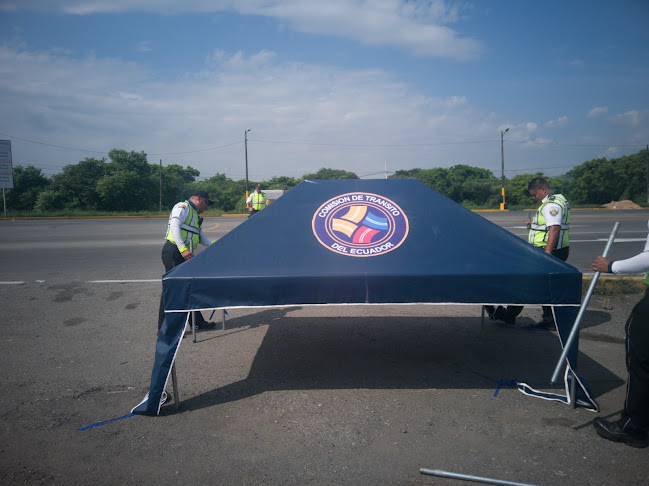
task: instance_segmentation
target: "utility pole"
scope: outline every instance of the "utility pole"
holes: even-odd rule
[[[248,178],[248,166],[247,145],[247,133],[252,130],[248,129],[244,131],[244,136],[245,158],[245,172],[246,194],[246,199],[247,199],[249,195]]]
[[[504,134],[510,129],[508,128],[501,132],[501,152],[502,174],[501,180],[502,184],[502,196],[503,200],[500,206],[500,211],[506,210],[505,195],[505,187],[504,164],[504,143],[503,145]]]
[[[162,213],[162,162],[160,158],[159,175],[159,212]]]
[[[647,163],[647,203],[649,203],[649,145],[647,145],[646,148],[645,156]]]

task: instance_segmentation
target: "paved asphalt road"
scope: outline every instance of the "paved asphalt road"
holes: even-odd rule
[[[541,316],[539,307],[526,306],[514,327],[481,321],[479,306],[300,306],[277,309],[231,309],[226,328],[199,332],[197,344],[186,338],[176,360],[181,408],[165,405],[159,418],[126,415],[148,392],[153,359],[162,268],[160,252],[167,219],[155,219],[0,221],[0,314],[3,327],[0,343],[0,483],[4,485],[190,485],[223,484],[258,486],[327,485],[450,485],[456,481],[421,476],[420,467],[548,486],[646,486],[649,473],[646,451],[599,439],[592,427],[593,412],[525,396],[506,383],[514,378],[545,389],[561,351],[554,333],[526,328]],[[592,299],[580,332],[579,370],[588,379],[603,418],[617,418],[625,396],[624,321],[639,295]],[[570,262],[585,271],[603,247],[615,220],[622,222],[618,241],[613,248],[613,257],[624,258],[643,250],[649,212],[639,211],[575,211]],[[524,236],[525,212],[479,214],[517,235]],[[248,224],[244,218],[206,218],[204,226],[211,238],[219,238],[239,224]],[[90,282],[132,280],[121,284]],[[119,416],[99,427],[84,428]]]
[[[37,282],[57,283],[73,281],[130,280],[159,280],[163,272],[160,251],[166,227],[166,218],[149,219],[93,219],[0,221],[0,282]],[[596,255],[601,254],[615,222],[620,221],[620,228],[609,257],[616,259],[627,258],[642,251],[648,233],[647,222],[649,212],[642,210],[575,210],[573,214],[569,263],[586,274],[591,273],[590,264]],[[520,237],[526,239],[527,231],[524,225],[529,213],[522,211],[504,212],[481,212],[480,215]],[[238,225],[246,221],[244,217],[207,217],[203,228],[211,238],[218,239]]]

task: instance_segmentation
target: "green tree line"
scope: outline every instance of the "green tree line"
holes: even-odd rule
[[[6,191],[7,213],[13,215],[28,213],[41,214],[67,214],[79,212],[112,213],[160,212],[160,204],[164,213],[196,189],[206,190],[215,203],[208,213],[235,213],[245,211],[246,180],[232,180],[222,173],[198,182],[201,173],[196,169],[173,164],[162,166],[148,163],[146,153],[113,149],[108,153],[108,160],[90,158],[65,166],[61,172],[50,177],[43,175],[40,169],[31,165],[14,167],[14,188]],[[599,158],[585,162],[563,175],[546,178],[552,188],[566,195],[572,205],[601,205],[614,200],[631,200],[639,204],[647,204],[647,174],[649,163],[649,150],[642,150],[635,154],[614,159]],[[457,165],[447,168],[398,170],[389,178],[413,178],[468,208],[498,208],[501,201],[501,180],[489,170],[465,165]],[[258,182],[265,189],[278,189],[289,190],[303,180],[332,179],[359,179],[353,172],[322,167],[318,172],[304,175],[300,178],[280,176],[264,181],[248,181],[249,190]],[[533,177],[543,177],[543,172],[532,174],[521,174],[505,180],[506,204],[511,208],[531,207],[535,203],[527,193],[527,185]]]

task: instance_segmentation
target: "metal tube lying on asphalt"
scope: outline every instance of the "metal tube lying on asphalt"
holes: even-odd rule
[[[455,479],[499,485],[512,486],[538,486],[533,484],[502,480],[489,478],[450,472],[441,470],[433,470],[422,468],[420,468],[420,473],[430,475]]]
[[[588,290],[567,340],[564,346],[563,351],[559,359],[550,383],[554,384],[557,383],[558,377],[563,363],[566,358],[574,340],[578,333],[581,320],[584,314],[597,282],[601,273],[598,270],[594,275]],[[611,247],[617,233],[619,226],[619,222],[616,222],[610,235],[606,246],[602,256],[606,257]]]

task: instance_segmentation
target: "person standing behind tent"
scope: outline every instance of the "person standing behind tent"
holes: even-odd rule
[[[615,442],[622,442],[634,447],[643,448],[649,446],[649,288],[648,286],[643,297],[632,310],[625,324],[625,338],[626,362],[628,374],[626,398],[620,421],[611,422],[599,417],[594,420],[594,427],[600,436]],[[592,264],[592,271],[610,273],[635,273],[646,272],[642,282],[649,286],[649,234],[643,252],[625,260],[614,261],[598,256]]]
[[[261,188],[260,184],[257,184],[254,191],[250,195],[247,199],[246,202],[250,212],[249,217],[258,212],[262,210],[266,205],[266,193],[261,192]]]
[[[564,196],[553,191],[546,180],[542,178],[534,178],[528,185],[528,191],[531,197],[537,201],[541,202],[533,221],[527,221],[527,227],[529,231],[528,239],[529,243],[566,262],[569,254],[569,235],[571,212],[570,205]],[[509,324],[514,324],[516,316],[522,311],[523,307],[519,306],[497,307],[485,306],[490,318],[503,321]],[[545,328],[554,328],[554,320],[551,307],[543,306],[542,321],[536,323],[534,327]]]
[[[208,247],[213,241],[207,238],[202,231],[201,227],[202,219],[199,215],[203,213],[211,202],[207,192],[202,190],[198,190],[193,192],[188,200],[177,203],[170,213],[165,241],[161,256],[166,272],[192,258],[195,250],[200,243]],[[200,312],[196,312],[196,327],[200,329],[207,329],[215,327],[216,323],[206,322]],[[158,331],[161,327],[165,316],[163,299],[161,295],[160,301],[158,325]]]

